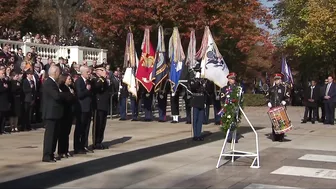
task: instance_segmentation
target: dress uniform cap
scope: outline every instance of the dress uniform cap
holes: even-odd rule
[[[284,75],[280,73],[276,73],[275,75],[274,73],[274,79],[281,79],[283,76]]]
[[[229,79],[235,79],[237,75],[235,74],[237,73],[232,72],[228,74],[227,77]]]

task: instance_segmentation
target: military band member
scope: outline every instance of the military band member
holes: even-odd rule
[[[122,121],[125,121],[127,118],[127,99],[129,95],[128,88],[127,84],[123,83],[122,82],[119,86],[119,88],[120,88],[118,93],[119,97],[118,102],[119,100],[119,107],[120,119],[118,120]]]
[[[95,99],[92,100],[94,100],[96,105],[94,113],[93,146],[94,149],[105,149],[109,147],[102,144],[104,138],[104,134],[106,126],[108,109],[109,109],[109,103],[110,96],[109,89],[109,85],[106,78],[106,71],[103,65],[99,65],[94,68],[97,77],[94,81],[93,85],[94,89],[93,90],[95,94]]]
[[[193,93],[191,101],[191,105],[193,110],[193,124],[192,122],[193,128],[193,140],[196,141],[202,141],[205,139],[201,136],[202,130],[202,126],[204,119],[204,115],[205,91],[205,80],[199,77],[200,75],[200,69],[198,70],[194,70],[199,73],[197,75],[196,73],[196,78],[192,79],[190,83],[191,88],[191,92]]]
[[[267,98],[268,96],[269,103],[268,101],[268,106],[269,108],[281,106],[281,105],[284,106],[286,105],[286,99],[289,98],[289,92],[286,91],[286,87],[283,85],[282,84],[282,79],[283,75],[278,73],[274,75],[274,86],[271,87],[266,95]],[[274,131],[273,125],[272,127],[272,140],[282,142],[284,139],[284,134],[276,134]]]

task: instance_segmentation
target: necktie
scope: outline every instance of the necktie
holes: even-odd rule
[[[331,83],[330,83],[327,85],[326,92],[325,96],[328,96],[329,88],[330,90]]]
[[[30,84],[34,87],[32,87],[35,91],[35,87],[34,82],[33,80],[30,80]]]
[[[313,97],[313,93],[314,87],[311,87],[311,92],[310,99],[314,98]]]

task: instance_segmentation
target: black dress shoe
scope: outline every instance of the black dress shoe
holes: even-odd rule
[[[138,119],[133,119],[130,121],[138,121]]]
[[[191,124],[191,121],[187,121],[186,124]]]
[[[46,160],[42,160],[42,162],[53,163],[57,162],[56,161],[55,159],[48,159]]]
[[[179,122],[177,121],[171,121],[171,123],[175,124]]]
[[[60,160],[63,158],[62,155],[59,155],[54,158],[59,161]]]
[[[126,121],[126,118],[120,118],[119,121]]]
[[[306,123],[308,121],[301,121],[301,123]]]
[[[146,119],[143,121],[148,122],[152,122],[152,120],[150,119]]]
[[[312,121],[312,124],[315,124],[315,121]]]
[[[94,153],[94,151],[90,149],[86,148],[84,148],[84,151],[87,153]]]
[[[220,125],[220,122],[215,122],[215,125]]]
[[[82,150],[78,150],[80,151],[74,151],[74,154],[86,154],[86,152]]]
[[[96,144],[96,146],[95,144],[93,148],[96,149],[100,150],[104,149],[102,144]]]
[[[65,156],[66,158],[73,157],[69,152],[65,154]]]
[[[157,122],[165,122],[165,120],[160,120]]]

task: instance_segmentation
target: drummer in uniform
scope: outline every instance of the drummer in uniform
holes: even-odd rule
[[[283,106],[287,105],[286,104],[286,99],[289,98],[289,93],[290,92],[286,91],[286,87],[282,84],[282,79],[283,75],[279,73],[278,73],[274,75],[274,86],[271,87],[266,95],[266,96],[268,99],[269,100],[268,105],[269,108]],[[282,142],[284,139],[284,134],[276,134],[272,125],[272,141],[277,141]]]

